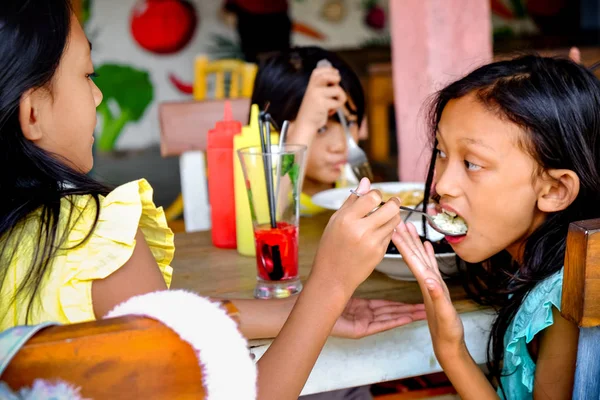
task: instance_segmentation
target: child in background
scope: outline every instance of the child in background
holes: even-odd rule
[[[280,127],[284,120],[291,121],[286,142],[306,145],[308,154],[300,206],[302,215],[314,215],[324,210],[313,204],[310,198],[317,193],[337,186],[348,186],[358,183],[347,164],[348,148],[345,132],[336,114],[338,108],[343,108],[353,139],[357,141],[365,110],[364,93],[359,78],[346,63],[333,53],[317,47],[299,47],[273,56],[260,65],[255,81],[252,102],[263,109],[268,103],[268,111]],[[317,63],[324,59],[328,60],[333,66],[317,68]]]
[[[456,253],[466,264],[465,285],[480,302],[498,306],[498,315],[491,329],[488,368],[499,387],[495,390],[472,359],[465,345],[463,325],[451,302],[430,244],[422,245],[414,226],[401,224],[393,235],[393,240],[419,282],[425,301],[430,331],[437,359],[462,399],[527,399],[536,398],[571,399],[577,350],[578,328],[560,315],[566,242],[569,223],[600,217],[600,91],[600,82],[589,70],[568,60],[526,56],[483,66],[440,91],[432,108],[431,137],[434,147],[426,188],[434,187],[434,196],[439,211],[446,210],[463,218],[469,227],[466,236],[446,238]]]

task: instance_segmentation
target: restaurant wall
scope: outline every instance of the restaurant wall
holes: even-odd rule
[[[207,53],[210,57],[236,57],[240,54],[236,34],[232,26],[220,17],[222,0],[162,0],[83,0],[85,30],[93,45],[93,61],[100,75],[96,80],[104,93],[104,104],[98,109],[97,143],[101,150],[144,148],[159,143],[157,108],[158,102],[192,99],[188,89],[193,79],[192,71],[194,56]],[[386,0],[290,0],[291,15],[294,22],[293,43],[297,45],[317,45],[332,49],[354,48],[376,43],[389,43]]]

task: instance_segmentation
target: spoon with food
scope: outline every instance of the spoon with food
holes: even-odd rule
[[[451,211],[443,210],[437,214],[432,216],[424,212],[415,210],[415,209],[403,206],[399,206],[401,210],[407,211],[412,213],[419,214],[427,218],[428,223],[431,227],[431,228],[444,235],[452,237],[463,236],[467,233],[468,227],[464,219]],[[381,202],[379,206],[372,210],[368,215],[370,215],[382,206],[386,202]],[[351,189],[351,192],[361,198],[362,195]]]

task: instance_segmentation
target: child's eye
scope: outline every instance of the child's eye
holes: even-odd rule
[[[446,159],[447,157],[446,153],[439,149],[437,149],[437,157],[441,159]]]
[[[477,171],[481,169],[482,167],[476,164],[470,162],[466,160],[464,161],[466,168],[470,171]]]
[[[317,131],[318,134],[322,134],[326,132],[327,131],[327,127],[326,125],[322,127]]]
[[[99,76],[97,73],[94,72],[90,74],[86,74],[86,78],[91,79],[95,78]]]

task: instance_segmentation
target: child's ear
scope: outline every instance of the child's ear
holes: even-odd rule
[[[20,99],[19,112],[19,120],[21,129],[25,138],[31,141],[38,141],[43,137],[40,124],[38,120],[39,115],[39,111],[37,108],[37,97],[34,89],[31,89],[24,93]]]
[[[542,187],[539,193],[537,204],[539,210],[546,213],[562,211],[571,205],[578,195],[580,187],[580,183],[579,178],[574,171],[565,169],[552,169],[546,171],[543,180]]]

